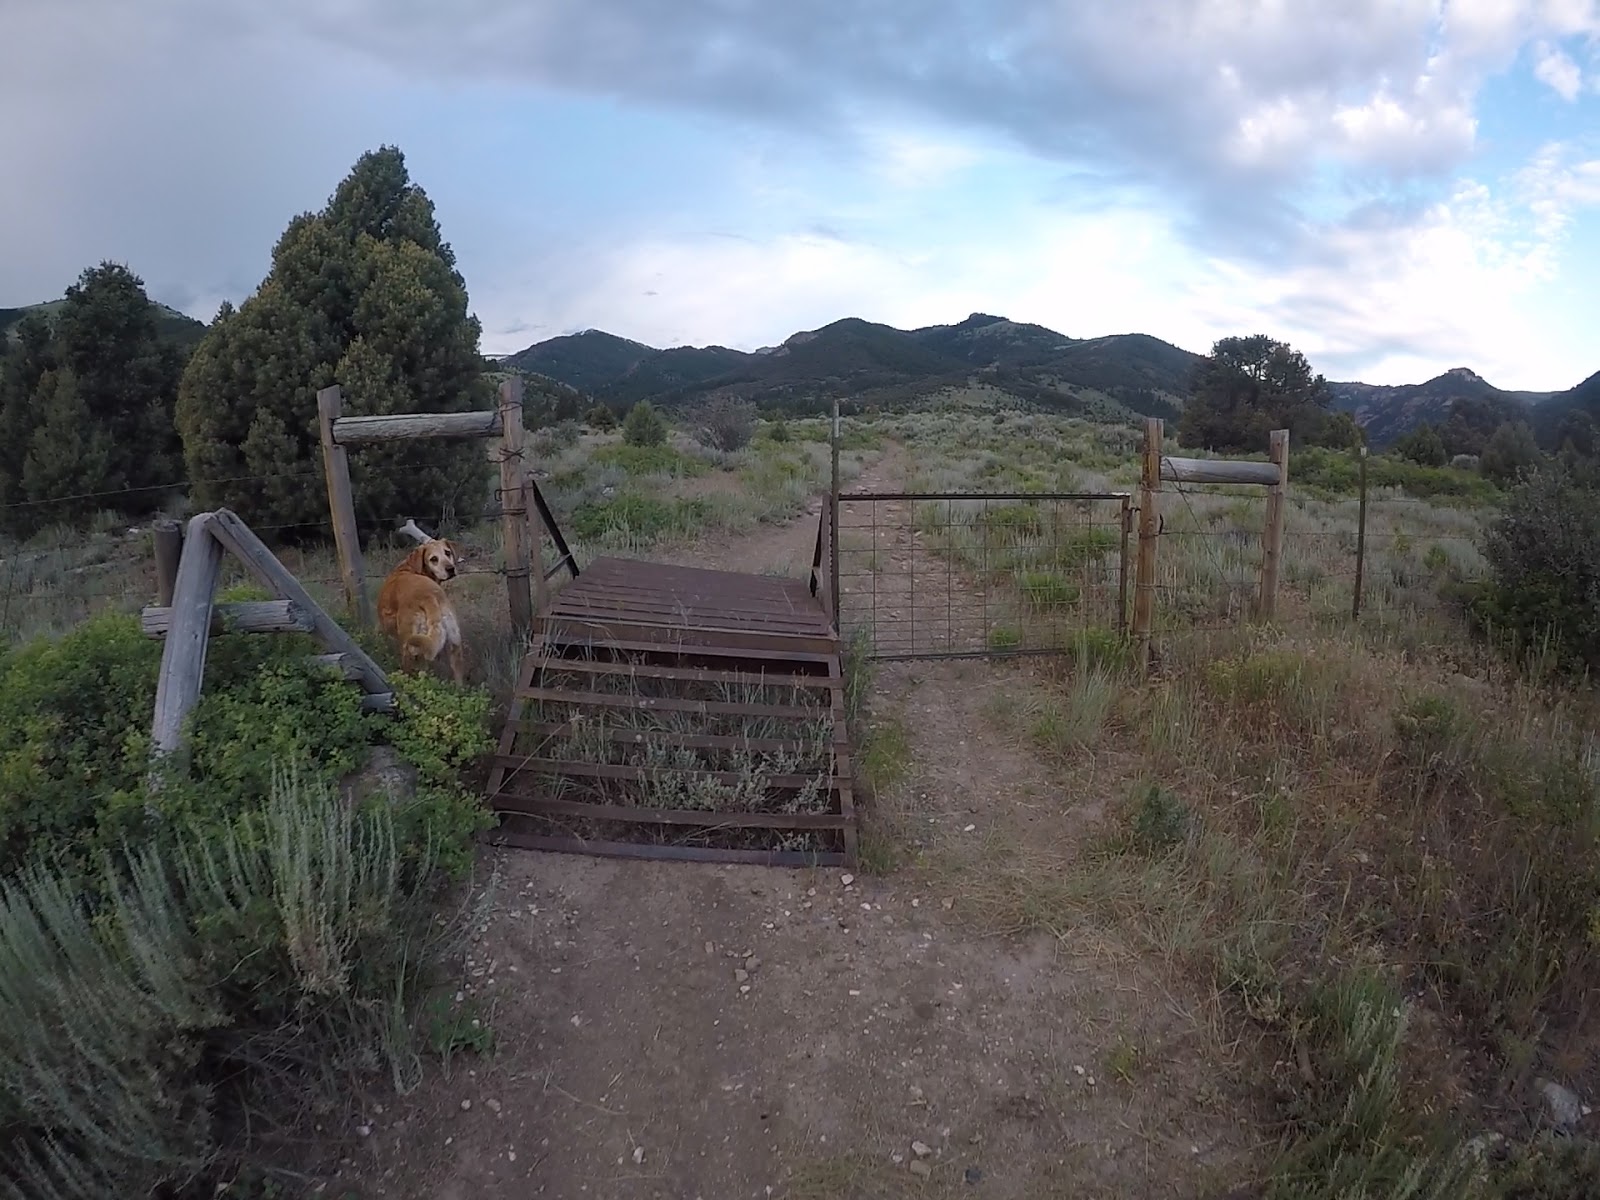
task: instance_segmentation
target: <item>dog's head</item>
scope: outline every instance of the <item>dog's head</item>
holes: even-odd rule
[[[420,545],[408,555],[402,566],[406,570],[429,577],[440,583],[450,580],[456,576],[460,557],[460,552],[453,542],[443,539],[434,539]]]

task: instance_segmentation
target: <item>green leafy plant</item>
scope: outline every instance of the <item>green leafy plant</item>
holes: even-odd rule
[[[630,446],[645,447],[662,445],[666,442],[667,432],[665,423],[648,401],[641,400],[630,409],[623,423],[623,435],[625,443]]]

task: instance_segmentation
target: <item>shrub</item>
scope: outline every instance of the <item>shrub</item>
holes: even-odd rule
[[[618,422],[613,410],[602,404],[596,404],[586,412],[582,421],[597,432],[606,432],[614,430],[618,427]]]
[[[408,865],[394,818],[384,802],[355,807],[296,773],[279,771],[264,804],[221,827],[184,824],[170,846],[145,846],[132,856],[127,870],[99,881],[108,903],[97,914],[80,903],[81,877],[36,866],[0,888],[0,1121],[9,1149],[0,1166],[0,1192],[13,1196],[93,1198],[155,1194],[196,1182],[220,1156],[219,1131],[236,1127],[246,1088],[253,1109],[278,1079],[334,1084],[381,1068],[402,1091],[415,1080],[418,1005],[431,968],[461,929],[435,920],[432,842]]]
[[[701,444],[713,449],[726,452],[742,449],[752,440],[756,426],[756,409],[748,402],[729,397],[717,397],[706,401],[693,416],[694,436]]]
[[[586,541],[595,541],[608,537],[630,537],[648,542],[671,536],[692,533],[705,519],[708,507],[703,499],[663,500],[630,492],[622,492],[607,503],[587,502],[579,505],[572,513],[571,526],[574,535]]]
[[[1600,666],[1600,487],[1592,477],[1552,467],[1530,477],[1509,492],[1503,508],[1484,536],[1483,551],[1492,576],[1470,604],[1477,622],[1488,631],[1526,649],[1549,644],[1563,663],[1576,668]]]
[[[628,446],[646,447],[663,445],[666,441],[667,431],[665,423],[648,401],[640,400],[630,410],[623,424],[623,440]]]

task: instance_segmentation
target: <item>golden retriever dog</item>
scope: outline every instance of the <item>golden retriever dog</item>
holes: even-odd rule
[[[463,683],[465,667],[459,619],[442,585],[456,576],[459,549],[446,539],[431,539],[417,546],[387,577],[378,596],[379,628],[397,640],[401,654],[401,671],[415,672],[423,662],[433,664],[444,652],[455,683]]]

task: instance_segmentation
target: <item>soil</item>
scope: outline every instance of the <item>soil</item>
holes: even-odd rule
[[[1054,770],[994,724],[995,709],[1042,686],[1029,667],[972,661],[883,664],[875,678],[871,720],[904,730],[907,769],[874,800],[876,828],[892,835],[894,868],[879,873],[632,862],[514,851],[485,852],[489,915],[477,929],[458,992],[494,1033],[492,1054],[457,1053],[407,1097],[381,1097],[354,1117],[341,1168],[325,1182],[325,1194],[440,1200],[595,1197],[599,1200],[821,1200],[908,1196],[1022,1198],[1219,1195],[1246,1175],[1255,1137],[1225,1085],[1226,1057],[1200,1007],[1162,969],[1101,928],[1012,935],[986,928],[986,912],[970,899],[985,876],[1045,850],[1061,863],[1114,796],[1110,782]],[[817,515],[739,541],[691,549],[679,561],[733,569],[772,562],[809,570]],[[894,452],[869,468],[858,488],[896,485],[902,461]]]

